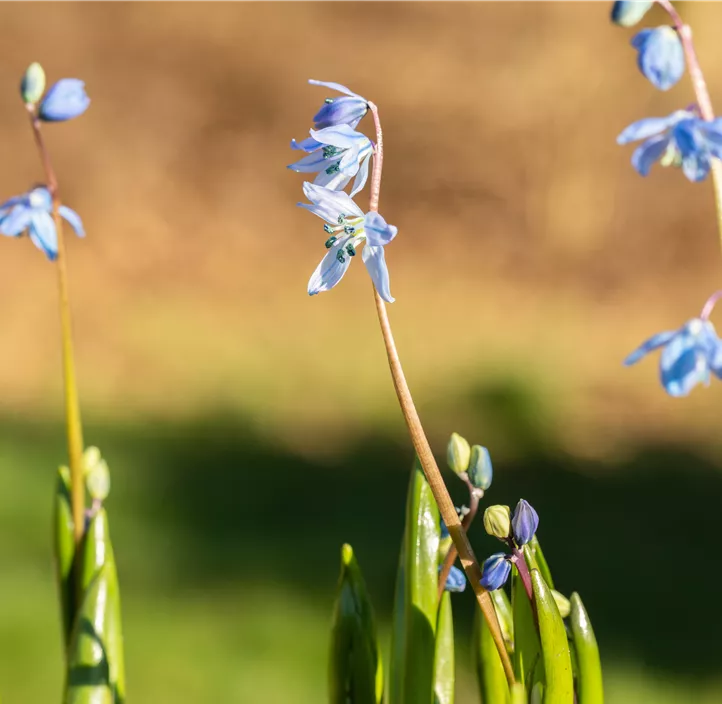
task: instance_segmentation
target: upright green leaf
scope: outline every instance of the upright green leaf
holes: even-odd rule
[[[445,591],[442,596],[438,610],[436,634],[434,674],[434,704],[454,704],[454,690],[455,682],[454,633],[453,616],[450,593]]]
[[[403,556],[403,573],[400,568],[396,587],[397,601],[403,593],[403,608],[397,603],[394,620],[394,640],[389,704],[433,704],[434,692],[435,635],[437,623],[438,601],[438,570],[439,512],[430,489],[417,460],[412,471],[407,499],[405,529],[402,552]],[[403,656],[398,659],[402,648]]]
[[[531,569],[531,578],[538,617],[542,656],[545,676],[544,680],[543,699],[544,704],[574,704],[574,690],[571,661],[566,632],[564,624],[550,589],[537,569]]]
[[[536,534],[532,539],[524,548],[525,557],[527,556],[527,552],[530,551],[533,564],[528,563],[529,569],[535,568],[539,570],[547,585],[551,589],[555,588],[550,569],[544,555]]]
[[[577,593],[573,593],[570,598],[571,608],[570,618],[572,638],[576,656],[576,663],[578,675],[577,684],[577,690],[578,704],[603,704],[604,698],[603,694],[602,671],[598,647],[592,627],[586,611],[581,599]]]
[[[485,619],[479,609],[475,609],[472,646],[472,654],[475,666],[480,695],[481,704],[510,704],[510,694],[504,669],[497,649]],[[489,592],[492,596],[503,633],[504,631],[504,620],[512,618],[508,598],[501,610],[497,605],[497,599],[493,596],[500,592],[507,599],[502,589]],[[499,613],[504,608],[508,608],[508,614]]]
[[[75,552],[74,531],[70,494],[70,479],[68,467],[59,467],[54,498],[53,538],[54,548],[54,557],[61,609],[64,642],[66,649],[70,640],[75,608],[75,595],[73,565]]]
[[[399,554],[399,561],[395,586],[392,622],[391,649],[389,669],[388,704],[401,704],[403,700],[403,687],[405,671],[406,636],[406,624],[405,601],[406,597],[405,574],[405,541],[403,538]]]
[[[383,697],[383,676],[381,658],[378,650],[374,612],[366,588],[361,570],[350,545],[344,544],[341,553],[341,570],[334,610],[329,663],[329,704],[380,704]]]
[[[511,688],[511,704],[527,704],[526,690],[523,684],[516,682]]]
[[[512,660],[516,679],[530,690],[535,680],[535,671],[541,666],[541,647],[531,605],[522,580],[515,566],[512,571],[512,604],[514,643],[514,649]],[[537,679],[541,679],[542,675],[537,675]]]

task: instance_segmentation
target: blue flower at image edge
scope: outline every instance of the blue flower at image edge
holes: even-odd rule
[[[0,205],[0,234],[10,237],[18,237],[27,231],[31,240],[35,246],[46,254],[51,261],[57,258],[57,234],[52,214],[52,198],[47,188],[42,185],[24,194],[10,199]],[[61,217],[65,219],[79,237],[84,237],[85,233],[81,219],[76,212],[66,206],[60,205],[58,211]]]
[[[339,283],[345,274],[359,246],[363,245],[362,258],[380,296],[389,303],[395,300],[391,295],[388,270],[385,259],[384,248],[397,235],[397,228],[386,223],[385,219],[375,211],[364,213],[345,192],[332,190],[305,181],[303,187],[304,193],[311,203],[297,203],[301,207],[307,209],[328,222],[323,228],[330,236],[326,242],[327,253],[311,276],[308,286],[309,296],[332,289]]]
[[[660,357],[660,380],[667,393],[675,397],[685,396],[700,382],[709,384],[711,370],[718,378],[722,378],[722,344],[711,322],[697,318],[693,318],[677,331],[669,331],[658,333],[644,342],[623,361],[625,365],[635,364],[650,352],[663,347]]]
[[[317,130],[336,125],[347,124],[354,129],[369,110],[368,101],[341,84],[308,79],[310,84],[327,88],[345,94],[345,97],[335,98],[327,98],[324,104],[313,118],[314,123]]]
[[[693,112],[686,110],[679,110],[666,117],[660,118],[645,118],[630,125],[618,136],[617,142],[621,145],[641,140],[645,140],[632,154],[632,165],[642,176],[646,176],[655,162],[659,161],[664,165],[679,165],[688,179],[695,182],[703,180],[709,172],[712,158],[722,158],[722,118],[707,121],[700,118]]]
[[[676,31],[668,26],[661,26],[654,29],[644,29],[637,33],[631,41],[632,46],[638,51],[638,66],[643,75],[658,89],[665,91],[675,85],[683,76],[685,68],[685,61],[684,52],[681,41]]]
[[[85,112],[91,102],[85,91],[84,82],[78,79],[69,79],[62,79],[53,85],[46,93],[41,102],[38,111],[38,117],[42,120],[48,122],[64,121],[75,118]]]

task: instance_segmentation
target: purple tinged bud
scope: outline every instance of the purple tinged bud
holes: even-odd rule
[[[521,498],[515,509],[512,519],[512,532],[515,543],[520,547],[530,542],[537,530],[539,523],[539,518],[537,513],[529,503],[525,500]]]
[[[75,118],[85,112],[91,102],[85,91],[84,82],[78,79],[61,79],[49,89],[39,106],[38,115],[41,120],[48,122],[64,121]]]
[[[496,553],[485,560],[482,565],[482,578],[480,582],[483,587],[488,591],[493,591],[502,587],[508,579],[511,571],[511,565],[509,561],[508,556],[503,553]]]

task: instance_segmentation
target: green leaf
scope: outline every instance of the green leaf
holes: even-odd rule
[[[406,643],[405,588],[405,555],[404,542],[403,538],[399,556],[399,561],[395,586],[392,622],[391,647],[389,670],[388,704],[400,704],[403,700],[403,690]]]
[[[73,574],[73,565],[75,552],[74,531],[70,494],[70,475],[67,467],[59,467],[54,498],[53,537],[55,566],[61,606],[64,641],[66,649],[70,640],[75,608],[75,592]]]
[[[511,654],[514,649],[513,617],[511,604],[507,595],[503,588],[489,592],[496,611],[504,641],[507,647],[507,651]]]
[[[523,684],[516,682],[511,688],[511,704],[527,704],[526,690]],[[484,702],[483,704],[495,704],[493,701],[488,703]]]
[[[497,649],[485,619],[479,609],[475,609],[472,646],[472,653],[476,671],[480,695],[481,704],[510,704],[510,694],[503,666]],[[505,619],[511,620],[511,608],[503,590],[490,591],[503,633]],[[500,609],[497,604],[496,594],[502,594],[504,598],[504,606]],[[503,609],[509,610],[506,615],[502,613]]]
[[[512,571],[512,602],[514,644],[514,651],[512,661],[514,668],[515,678],[530,689],[534,682],[535,671],[541,662],[541,647],[531,605],[518,570],[515,565]]]
[[[454,635],[453,614],[451,602],[451,596],[449,592],[444,592],[439,605],[436,632],[434,672],[434,704],[453,704],[454,700],[455,672],[454,667]]]
[[[578,704],[603,704],[603,695],[602,672],[598,646],[589,618],[580,597],[577,593],[573,593],[570,598],[571,608],[570,619],[572,639],[576,653],[576,663],[578,671],[577,692]]]
[[[571,661],[566,632],[564,624],[551,591],[538,569],[531,569],[531,577],[535,602],[537,611],[544,669],[544,681],[543,700],[544,704],[572,704],[574,700],[574,690]]]
[[[529,569],[535,568],[539,570],[547,585],[550,589],[554,589],[555,587],[548,564],[543,553],[536,534],[532,538],[532,539],[524,548],[524,553],[526,558],[528,548],[530,550],[534,565],[527,562]]]
[[[439,512],[430,489],[417,460],[412,471],[407,499],[405,528],[403,549],[403,586],[397,581],[397,598],[403,593],[403,609],[398,603],[394,619],[394,653],[392,663],[390,704],[433,704],[434,688],[435,635],[438,609],[438,576]],[[396,651],[403,647],[403,654],[400,661]]]
[[[105,510],[101,507],[91,521],[83,539],[80,570],[80,592],[84,597],[73,626],[68,667],[68,704],[85,702],[106,701],[100,690],[109,689],[114,704],[122,704],[125,699],[125,670],[119,587],[113,549],[109,534],[108,518]]]
[[[368,595],[361,570],[350,545],[346,544],[341,549],[341,570],[334,610],[329,665],[329,704],[380,704],[383,696],[383,676],[381,658],[378,651],[374,611]]]

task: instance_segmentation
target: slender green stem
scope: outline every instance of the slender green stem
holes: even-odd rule
[[[46,176],[47,186],[52,198],[52,214],[57,234],[57,261],[62,350],[68,449],[71,483],[71,503],[74,526],[74,535],[76,544],[80,542],[84,529],[85,493],[82,462],[83,454],[83,437],[74,361],[71,318],[68,291],[68,280],[62,223],[59,213],[60,203],[57,180],[41,130],[41,126],[33,105],[25,105],[29,113],[34,136]]]
[[[481,585],[481,570],[442,477],[425,434],[406,380],[394,340],[384,301],[374,287],[375,303],[394,385],[413,445],[442,517],[460,557],[461,561],[498,650],[509,684],[514,683],[513,667],[507,652],[494,606],[488,593]],[[383,159],[383,136],[377,106],[369,102],[369,107],[373,115],[376,132],[376,146],[371,184],[370,211],[377,211],[378,207]]]
[[[668,13],[677,32],[683,47],[687,67],[701,117],[705,120],[710,121],[714,119],[714,113],[710,96],[697,56],[690,26],[686,24],[672,4],[670,0],[656,0],[659,5]],[[717,224],[720,241],[722,247],[722,162],[715,158],[711,159],[711,167],[717,216]]]

